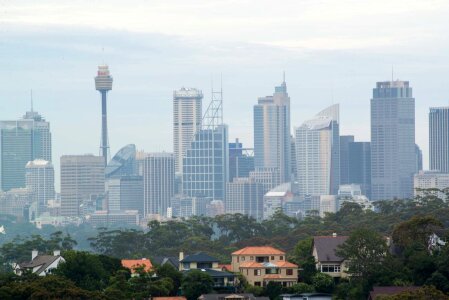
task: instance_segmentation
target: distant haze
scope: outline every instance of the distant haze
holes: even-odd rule
[[[109,136],[112,155],[125,144],[133,143],[146,151],[172,151],[172,91],[183,86],[200,88],[204,94],[203,106],[210,100],[211,76],[217,87],[222,73],[224,97],[224,118],[229,127],[231,140],[237,137],[247,146],[253,145],[252,108],[258,97],[273,94],[274,86],[282,83],[282,72],[286,71],[286,82],[291,101],[291,126],[298,126],[331,103],[341,103],[341,134],[354,134],[359,141],[370,140],[369,101],[376,81],[391,80],[394,65],[394,79],[409,80],[416,99],[416,141],[423,150],[425,166],[428,160],[428,107],[449,105],[449,42],[448,27],[449,2],[444,0],[372,1],[324,1],[301,0],[281,1],[251,0],[191,1],[184,0],[162,1],[42,1],[0,1],[0,120],[20,118],[30,106],[30,89],[33,89],[35,109],[51,122],[53,137],[53,154],[57,181],[59,181],[59,157],[64,154],[99,153],[101,116],[100,95],[94,88],[94,78],[98,64],[107,63],[114,78],[113,88],[108,98]]]

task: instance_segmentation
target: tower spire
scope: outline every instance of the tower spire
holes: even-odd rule
[[[285,69],[283,72],[283,83],[285,83]]]

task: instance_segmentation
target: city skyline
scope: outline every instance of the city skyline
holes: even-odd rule
[[[218,83],[218,74],[223,73],[224,107],[225,122],[230,125],[229,140],[239,139],[248,147],[253,147],[252,120],[252,107],[259,96],[271,94],[273,86],[279,83],[285,69],[291,101],[291,127],[298,126],[317,111],[336,102],[341,104],[341,135],[354,135],[357,141],[370,141],[369,102],[373,83],[390,79],[393,65],[395,78],[407,80],[413,85],[416,102],[416,141],[423,151],[426,169],[428,164],[428,106],[448,106],[449,44],[445,36],[446,13],[449,9],[446,1],[433,1],[431,6],[410,0],[405,7],[393,1],[370,1],[355,5],[350,1],[314,3],[309,1],[287,1],[280,5],[264,2],[264,10],[252,0],[239,3],[239,10],[230,9],[229,1],[212,1],[206,4],[195,2],[188,5],[177,2],[168,4],[157,1],[151,5],[139,2],[125,7],[118,2],[97,2],[87,7],[66,1],[33,3],[25,2],[3,4],[1,15],[2,25],[1,64],[0,78],[5,84],[0,91],[1,119],[16,119],[29,109],[29,91],[33,88],[35,108],[51,122],[54,139],[54,157],[80,153],[98,154],[101,126],[97,116],[101,113],[97,92],[91,87],[96,67],[104,62],[110,65],[114,75],[114,92],[108,96],[108,114],[111,154],[130,142],[149,152],[172,151],[171,104],[173,90],[186,86],[203,90],[205,103],[210,100],[210,81],[212,73]],[[55,170],[59,179],[59,161],[54,159]],[[180,18],[187,22],[172,22]],[[29,11],[39,12],[30,16]]]

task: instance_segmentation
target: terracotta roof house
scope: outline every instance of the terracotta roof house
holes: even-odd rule
[[[245,277],[249,284],[257,286],[265,286],[270,282],[278,282],[287,287],[292,285],[298,282],[298,266],[285,260],[285,252],[270,246],[263,246],[261,247],[247,247],[239,250],[232,253],[232,271],[241,273]]]
[[[40,255],[36,249],[32,251],[31,261],[17,264],[13,264],[14,272],[15,274],[21,276],[24,272],[29,271],[40,276],[45,276],[51,273],[53,269],[56,269],[61,262],[65,262],[64,258],[60,254],[59,250],[54,251],[52,255]]]
[[[315,258],[317,270],[321,272],[325,273],[335,278],[347,277],[346,266],[343,258],[339,257],[336,253],[337,248],[345,242],[348,238],[348,236],[338,236],[336,233],[331,236],[315,236],[313,239],[313,247],[312,254]]]
[[[151,262],[150,260],[146,258],[141,258],[143,259],[123,259],[122,258],[121,263],[124,268],[130,269],[132,274],[135,274],[137,268],[143,267],[145,272],[149,272],[152,268],[153,267]]]
[[[419,287],[415,286],[380,286],[376,287],[373,287],[373,288],[368,297],[368,300],[374,300],[378,297],[382,295],[383,296],[395,295],[405,291],[413,291],[417,289],[419,289]]]

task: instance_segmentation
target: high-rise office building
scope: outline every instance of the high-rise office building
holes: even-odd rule
[[[360,186],[363,195],[367,196],[369,199],[371,196],[371,151],[370,142],[353,142],[349,144],[348,151],[349,155],[348,166],[348,171],[349,179],[347,184],[356,184]]]
[[[236,214],[235,213],[248,215],[258,220],[262,219],[263,215],[263,198],[265,193],[264,186],[260,183],[255,182],[253,179],[247,178],[234,178],[234,181],[227,183],[226,197],[225,206],[226,213]]]
[[[291,166],[290,121],[290,98],[288,95],[285,77],[283,83],[279,86],[275,87],[275,92],[272,96],[262,97],[258,99],[258,104],[254,106],[254,150],[255,168],[277,168],[281,182],[289,182],[291,179]]]
[[[406,199],[413,196],[413,176],[416,170],[415,141],[415,100],[412,95],[412,89],[409,85],[409,81],[397,81],[378,82],[376,86],[373,90],[373,97],[371,100],[371,146],[372,200],[390,200],[396,198]]]
[[[26,186],[28,190],[32,193],[33,200],[36,204],[37,213],[37,217],[46,210],[46,207],[49,200],[53,200],[55,198],[54,179],[54,169],[52,164],[48,161],[38,159],[33,161],[28,162],[26,166]]]
[[[234,143],[229,143],[229,182],[232,182],[234,178],[239,178],[248,177],[250,172],[254,170],[254,157],[252,148],[243,148],[243,144],[237,139]]]
[[[212,99],[202,120],[202,129],[196,133],[183,159],[183,193],[191,197],[208,199],[209,202],[213,200],[225,200],[226,184],[229,174],[228,170],[229,166],[228,126],[223,123],[223,115],[222,108],[223,102],[222,95],[222,91],[218,92],[212,91]]]
[[[279,173],[276,168],[259,168],[249,173],[249,177],[251,181],[262,184],[264,192],[265,193],[269,191],[279,185],[280,185]]]
[[[203,96],[202,91],[192,88],[184,88],[184,87],[179,90],[173,92],[173,138],[175,162],[175,173],[182,173],[183,169],[183,157],[188,149],[190,148],[194,135],[201,129],[202,115],[202,102]]]
[[[102,155],[104,159],[104,165],[106,165],[108,161],[109,157],[109,144],[107,124],[107,94],[112,88],[113,79],[110,75],[109,69],[107,65],[99,65],[98,68],[97,75],[95,78],[95,88],[101,93],[102,105],[102,122],[101,143],[100,147]]]
[[[340,183],[341,185],[345,184],[349,184],[351,183],[349,178],[350,176],[349,164],[351,159],[350,160],[349,151],[349,145],[354,142],[354,136],[350,135],[346,135],[348,136],[340,136]]]
[[[290,158],[291,165],[291,169],[292,177],[296,182],[297,178],[297,167],[296,162],[297,164],[296,153],[296,142],[294,136],[292,136],[290,137],[291,147],[291,160]]]
[[[295,138],[296,142],[299,194],[303,197],[306,195],[336,195],[340,182],[340,147],[339,124],[339,105],[335,104],[322,111],[312,119],[303,123],[300,127],[296,128],[296,133]]]
[[[61,215],[69,217],[78,217],[82,215],[84,202],[89,200],[92,195],[100,195],[104,193],[105,189],[105,181],[104,172],[105,168],[104,163],[104,159],[102,156],[86,155],[65,155],[61,157],[60,169],[61,167]]]
[[[144,216],[151,214],[156,214],[162,216],[167,216],[167,208],[171,207],[171,201],[174,195],[175,165],[175,160],[173,154],[169,153],[150,153],[145,156],[143,170],[144,212]]]
[[[206,198],[213,200],[225,200],[225,195],[226,183],[228,180],[228,129],[226,125],[221,125],[213,129],[201,129],[195,136],[190,149],[187,150],[183,163],[183,193],[191,197]]]
[[[43,119],[41,115],[31,109],[22,119],[13,121],[0,121],[0,190],[7,191],[13,188],[18,188],[25,187],[26,183],[25,178],[25,167],[28,162],[37,159],[42,159],[48,161],[52,160],[50,124]]]
[[[431,107],[429,115],[429,166],[430,170],[437,170],[443,173],[449,173],[449,107]]]

